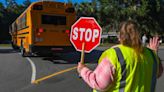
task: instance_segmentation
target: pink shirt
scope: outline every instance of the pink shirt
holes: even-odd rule
[[[101,61],[100,65],[99,63],[98,65],[94,71],[90,70],[89,68],[85,67],[82,69],[80,74],[84,81],[92,88],[97,90],[102,91],[106,90],[109,86],[114,80],[115,69],[114,67],[107,58],[105,58]]]

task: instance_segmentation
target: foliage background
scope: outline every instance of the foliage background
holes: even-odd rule
[[[19,5],[17,4],[15,0],[5,0],[5,4],[4,5],[1,1],[0,4],[0,42],[9,41],[11,38],[9,34],[9,27],[12,23],[25,9],[31,4],[30,0],[24,0],[23,4]]]
[[[90,3],[84,2],[80,4],[75,4],[76,10],[78,14],[76,15],[81,16],[92,16],[96,18],[101,26],[102,26],[103,30],[107,32],[112,31],[117,31],[120,22],[123,21],[131,19],[136,21],[140,27],[141,28],[140,32],[142,33],[140,34],[146,33],[150,35],[157,34],[163,34],[164,28],[164,22],[163,24],[164,16],[164,0],[92,0],[92,2]]]
[[[163,35],[164,31],[164,0],[92,0],[91,2],[73,3],[72,2],[71,0],[68,0],[68,2],[73,4],[74,6],[76,11],[77,17],[77,19],[82,16],[93,17],[95,17],[103,29],[103,32],[118,31],[118,27],[120,22],[125,20],[132,19],[136,21],[140,27],[141,36],[143,33],[147,33],[147,35],[152,35],[156,34]],[[10,40],[11,38],[9,34],[9,26],[31,3],[31,1],[29,0],[24,0],[23,3],[24,4],[17,4],[15,0],[5,0],[5,4],[4,4],[0,2],[0,42],[3,41]]]

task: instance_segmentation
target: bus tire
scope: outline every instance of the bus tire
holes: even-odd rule
[[[14,44],[13,45],[13,41],[11,44],[13,49],[16,50],[19,48]]]
[[[25,52],[24,48],[21,48],[21,54],[24,58],[25,56]]]
[[[25,49],[22,43],[21,48],[22,49],[20,49],[22,57],[25,57],[26,55]]]
[[[12,41],[11,45],[14,50],[16,49]]]

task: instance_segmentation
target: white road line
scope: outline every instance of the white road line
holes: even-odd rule
[[[33,61],[28,57],[26,58],[30,63],[32,68],[32,72],[31,83],[33,83],[35,81],[36,77],[36,67]]]

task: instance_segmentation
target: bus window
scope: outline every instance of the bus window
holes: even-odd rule
[[[62,16],[50,15],[42,15],[42,24],[48,24],[61,25],[66,25],[66,16]]]

